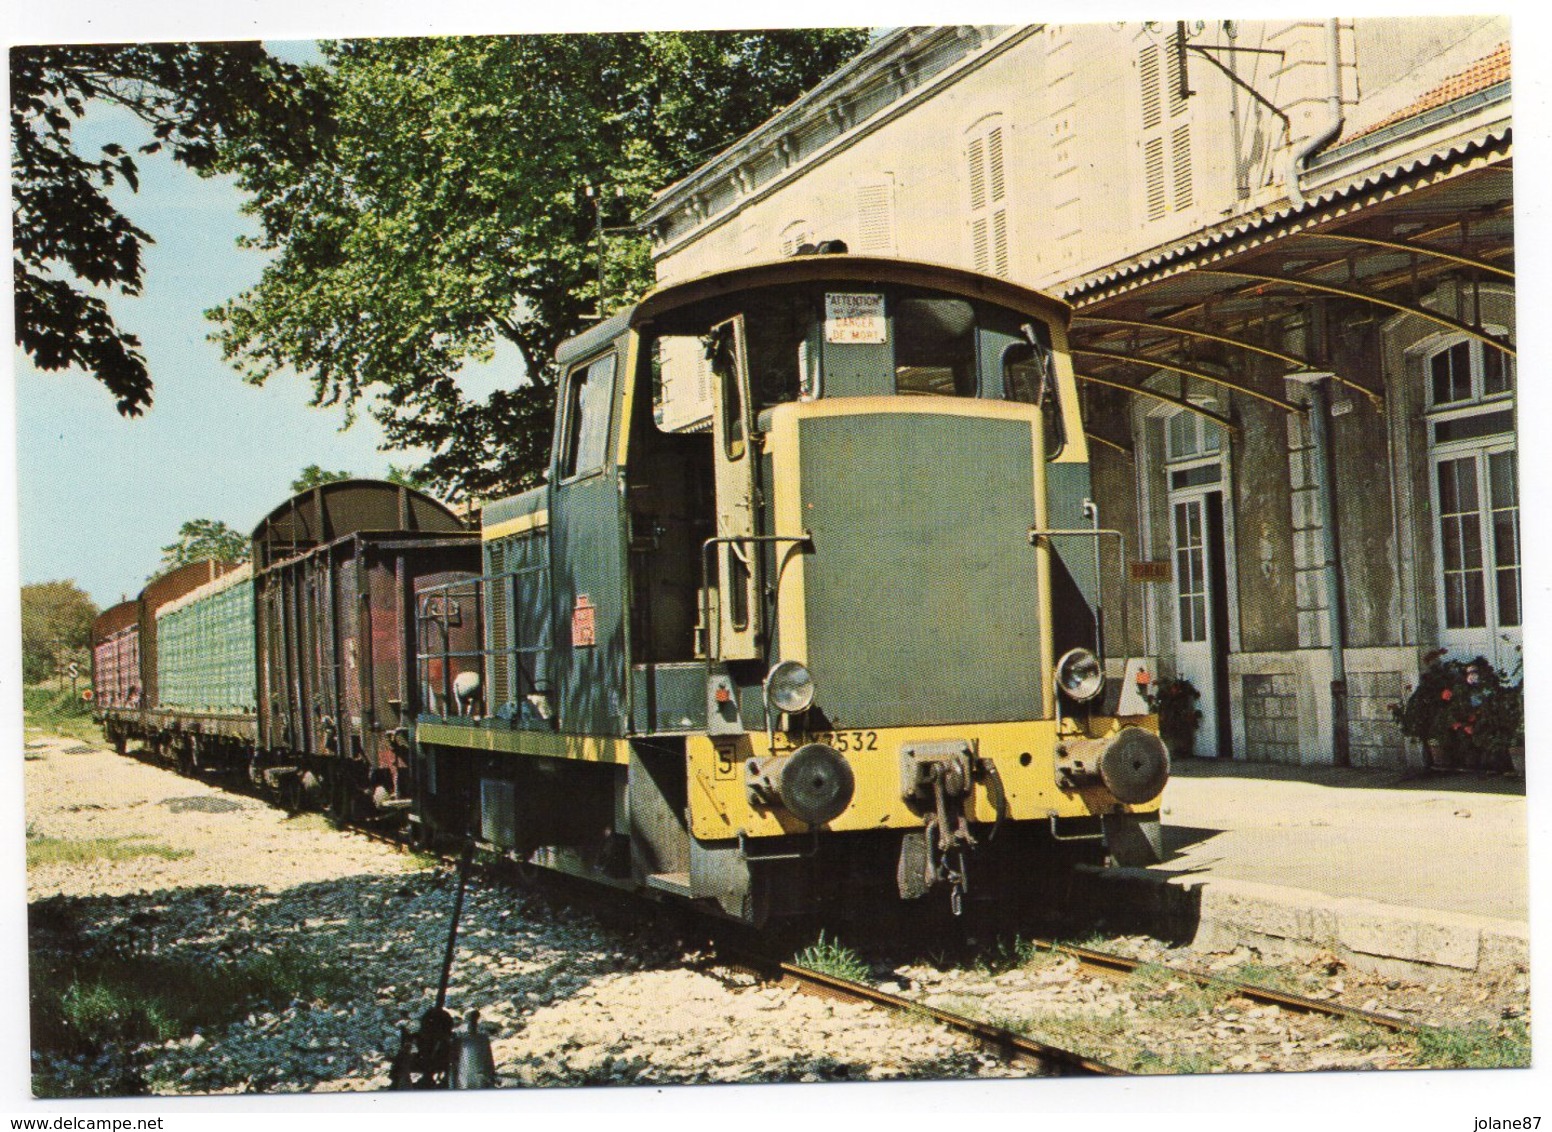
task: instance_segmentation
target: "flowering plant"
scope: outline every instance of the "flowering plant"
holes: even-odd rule
[[[1172,755],[1181,756],[1190,755],[1194,747],[1194,737],[1202,719],[1202,713],[1195,705],[1201,693],[1188,678],[1175,676],[1163,678],[1152,682],[1143,694],[1150,708],[1159,715],[1159,735],[1166,743]]]
[[[1446,659],[1446,650],[1438,649],[1423,656],[1424,667],[1415,690],[1411,688],[1404,704],[1392,704],[1389,709],[1406,736],[1421,740],[1430,765],[1451,768],[1506,770],[1510,768],[1510,748],[1523,747],[1523,684],[1479,656],[1469,661]]]

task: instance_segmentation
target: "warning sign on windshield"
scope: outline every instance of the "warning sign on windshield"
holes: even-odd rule
[[[881,344],[886,341],[886,327],[883,295],[867,293],[826,293],[825,340],[830,343]]]

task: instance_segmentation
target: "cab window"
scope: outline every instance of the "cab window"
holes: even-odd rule
[[[1044,426],[1046,458],[1054,459],[1064,449],[1066,438],[1052,354],[1046,345],[1025,342],[1011,346],[1003,353],[1003,396],[1007,400],[1040,406]]]
[[[962,299],[912,297],[899,299],[894,306],[893,328],[896,389],[900,394],[933,394],[966,397],[976,397],[975,313],[970,303]]]
[[[612,351],[571,370],[567,392],[564,443],[561,454],[560,477],[565,480],[600,470],[606,463],[615,371],[615,356]]]

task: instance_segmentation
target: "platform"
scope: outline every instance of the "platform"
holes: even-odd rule
[[[1429,967],[1468,972],[1528,962],[1528,888],[1527,813],[1523,779],[1491,775],[1305,767],[1195,759],[1178,762],[1164,799],[1166,861],[1147,869],[1104,870],[1114,914],[1162,936],[1210,949],[1245,944],[1266,952],[1326,950],[1373,969]]]

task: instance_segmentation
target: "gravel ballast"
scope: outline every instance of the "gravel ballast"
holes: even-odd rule
[[[328,992],[287,1002],[259,1003],[238,1019],[175,1038],[66,1059],[35,1055],[35,1080],[47,1078],[49,1091],[99,1088],[97,1081],[161,1094],[370,1090],[384,1088],[399,1029],[432,1004],[456,885],[455,871],[309,816],[297,817],[165,769],[69,741],[32,737],[26,755],[30,838],[159,846],[164,853],[40,866],[28,870],[34,955],[120,953],[196,965],[225,964],[264,955],[302,955],[335,979]],[[457,1014],[476,1007],[492,1040],[500,1086],[911,1078],[1019,1074],[943,1028],[872,1009],[716,977],[666,929],[643,914],[613,924],[558,900],[474,877],[467,893],[447,1006]]]

